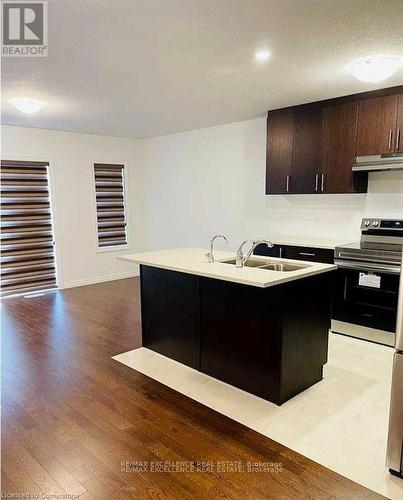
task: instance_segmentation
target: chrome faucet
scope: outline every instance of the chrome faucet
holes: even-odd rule
[[[228,245],[228,241],[227,238],[223,235],[218,234],[214,236],[213,237],[210,242],[210,250],[206,252],[206,255],[210,264],[215,262],[213,250],[215,240],[218,238],[223,238]]]
[[[245,255],[243,252],[243,248],[245,244],[249,242],[249,240],[246,240],[242,242],[237,251],[236,258],[236,267],[238,268],[242,268],[246,263],[251,256],[257,245],[262,244],[266,244],[271,249],[274,245],[270,241],[266,240],[262,240],[252,241],[252,245],[248,252]]]

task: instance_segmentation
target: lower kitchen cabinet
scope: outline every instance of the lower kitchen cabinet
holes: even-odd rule
[[[332,272],[264,289],[202,277],[200,285],[200,309],[201,313],[200,344],[200,370],[213,377],[280,405],[303,390],[322,379],[322,369],[327,360],[328,330],[330,323],[330,304]]]
[[[277,257],[281,258],[282,256],[282,247],[279,245],[275,245],[271,248],[270,248],[265,244],[260,244],[256,246],[254,253],[256,255],[266,256],[273,257]]]
[[[267,398],[268,394],[279,394],[280,379],[276,376],[281,370],[281,355],[280,357],[282,320],[283,314],[281,289],[275,288],[273,293],[254,287],[207,279],[202,279],[200,292],[202,316],[201,321],[201,359],[200,368],[204,373],[254,394]],[[267,336],[261,333],[267,331]]]
[[[244,390],[280,405],[292,397],[321,380],[323,376],[323,366],[327,360],[328,332],[330,325],[330,310],[332,271],[264,288],[141,265],[141,290],[143,346]]]
[[[141,266],[141,301],[142,323],[143,346],[199,370],[199,277],[194,275],[184,275],[178,272],[146,266]]]
[[[283,247],[282,257],[285,258],[298,260],[318,262],[330,264],[334,263],[334,251],[329,249],[317,248],[311,247],[289,246]]]
[[[334,264],[334,250],[321,248],[297,246],[285,245],[276,245],[272,248],[268,248],[265,244],[262,244],[257,246],[254,252],[255,255],[259,255],[266,256],[283,258],[308,261],[325,263],[330,264]]]

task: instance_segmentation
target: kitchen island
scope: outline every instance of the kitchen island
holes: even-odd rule
[[[153,350],[200,371],[279,405],[322,379],[323,367],[327,360],[328,334],[330,323],[331,285],[335,265],[254,256],[242,269],[235,266],[235,255],[230,252],[216,252],[216,262],[208,263],[204,249],[185,248],[123,256],[118,258],[140,265],[143,346]]]

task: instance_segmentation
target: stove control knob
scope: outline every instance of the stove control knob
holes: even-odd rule
[[[364,226],[367,227],[371,224],[370,223],[367,219],[364,223]]]
[[[373,226],[376,227],[379,225],[379,221],[373,221]]]

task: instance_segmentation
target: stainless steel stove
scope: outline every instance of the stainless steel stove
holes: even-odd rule
[[[340,246],[335,249],[335,262],[339,268],[336,274],[333,310],[332,331],[389,345],[394,345],[400,272],[402,259],[403,231],[403,220],[370,218],[364,218],[361,224],[361,242]]]

